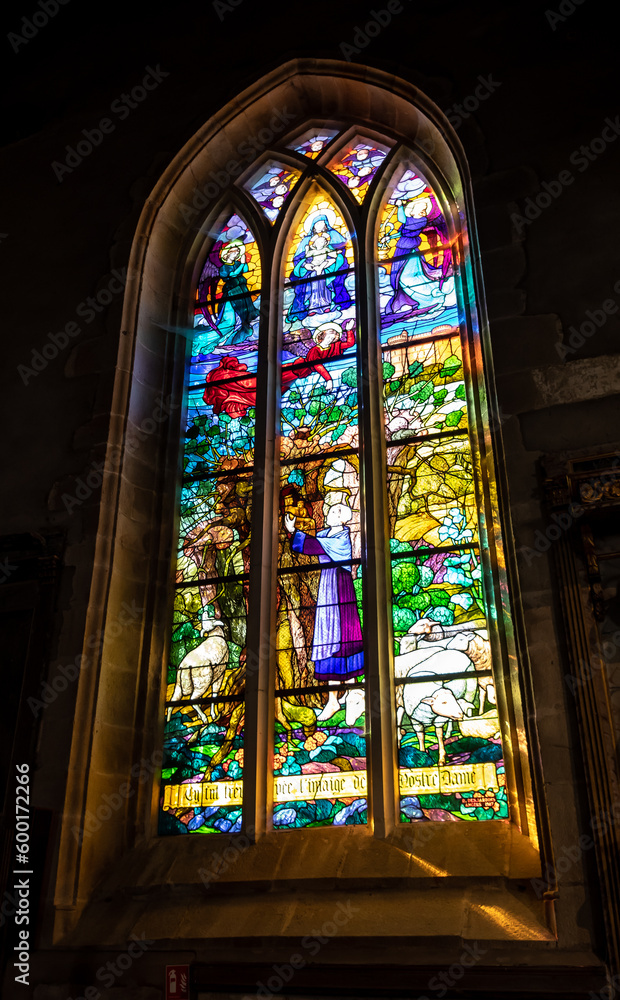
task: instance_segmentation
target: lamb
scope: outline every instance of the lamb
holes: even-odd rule
[[[476,671],[480,695],[478,711],[483,712],[487,700],[491,705],[496,706],[496,696],[492,673],[492,656],[487,630],[482,628],[462,631],[462,627],[450,626],[444,627],[440,624],[427,618],[423,618],[414,624],[407,634],[401,640],[400,649],[402,653],[424,646],[428,643],[435,643],[445,639],[445,647],[461,650],[467,654],[473,663]]]
[[[459,720],[459,728],[462,736],[486,739],[499,739],[501,736],[501,730],[498,712],[494,709],[481,715],[470,718]]]
[[[341,707],[344,706],[345,710],[345,722],[346,726],[353,726],[365,711],[365,693],[363,689],[355,688],[341,695],[338,700]]]
[[[398,721],[400,726],[404,713],[410,717],[417,736],[420,750],[425,751],[424,731],[433,724],[437,737],[439,750],[438,763],[444,765],[446,758],[444,739],[444,728],[451,725],[453,720],[460,720],[474,713],[473,703],[477,688],[475,676],[457,677],[453,680],[439,679],[441,675],[475,674],[474,663],[463,650],[448,647],[448,642],[444,639],[433,642],[420,642],[418,648],[395,658],[396,677],[425,678],[421,683],[402,684],[402,706],[398,708]],[[438,675],[437,679],[429,678],[429,674]]]
[[[183,698],[192,700],[206,696],[214,696],[218,691],[224,678],[228,662],[229,654],[228,644],[224,636],[223,624],[220,620],[203,617],[203,635],[207,636],[200,645],[191,650],[182,660],[177,670],[176,682],[171,701],[178,702]],[[206,724],[209,720],[199,705],[194,705],[196,712]],[[169,722],[174,705],[168,705],[167,720]]]

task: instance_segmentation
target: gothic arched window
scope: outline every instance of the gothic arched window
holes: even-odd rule
[[[167,681],[165,746],[159,832],[234,833],[251,825],[262,800],[274,830],[386,822],[507,820],[509,816],[502,739],[504,706],[496,682],[504,661],[497,566],[501,561],[493,499],[492,462],[484,427],[481,357],[466,222],[433,162],[392,135],[332,121],[302,127],[274,144],[236,182],[234,195],[216,201],[207,220],[195,280],[194,326],[187,366],[187,409],[174,610]]]

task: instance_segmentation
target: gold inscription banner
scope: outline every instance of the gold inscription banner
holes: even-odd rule
[[[241,806],[243,782],[239,781],[202,782],[189,782],[181,785],[165,786],[163,809],[167,810],[211,806]]]
[[[367,791],[367,773],[365,769],[359,771],[329,772],[312,775],[293,775],[274,779],[274,802],[310,800],[351,797],[356,798],[366,797]]]
[[[399,776],[399,785],[401,794],[421,794],[437,792],[447,794],[464,791],[468,792],[487,789],[498,790],[499,786],[495,764],[490,762],[456,765],[446,765],[442,767],[410,769],[401,769]]]
[[[467,792],[499,788],[495,765],[491,762],[413,769],[401,769],[399,773],[399,787],[402,795],[417,794]],[[361,771],[330,772],[313,775],[293,775],[274,779],[274,802],[367,797],[367,771]],[[167,810],[211,806],[241,806],[243,781],[221,781],[217,782],[195,782],[165,787],[163,808]]]

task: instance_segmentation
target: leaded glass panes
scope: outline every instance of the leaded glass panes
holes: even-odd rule
[[[409,337],[398,334],[389,337],[382,345],[383,369],[385,380],[385,419],[387,438],[392,441],[466,427],[466,397],[460,349],[460,333],[457,327],[433,327],[430,338]]]
[[[239,215],[230,216],[207,256],[198,284],[192,352],[189,364],[188,395],[173,631],[168,676],[162,795],[161,829],[165,832],[228,832],[240,829],[242,795],[244,701],[250,547],[250,528],[256,395],[258,323],[261,268],[255,238]]]
[[[405,171],[381,211],[377,251],[382,338],[385,342],[384,331],[393,336],[398,333],[403,337],[429,332],[439,325],[459,328],[453,277],[453,249],[444,218],[433,192],[421,177],[410,169]]]
[[[367,822],[364,663],[361,615],[362,579],[357,374],[356,295],[352,239],[339,212],[321,190],[311,192],[285,257],[281,413],[281,473],[276,652],[276,728],[274,746],[274,826],[281,829],[325,825],[347,825]]]
[[[246,188],[260,206],[271,223],[275,222],[281,209],[289,195],[292,188],[300,176],[300,171],[292,167],[286,167],[275,161],[271,161],[260,170],[259,176],[246,184]]]
[[[358,203],[362,204],[377,171],[389,151],[389,147],[379,144],[362,141],[357,137],[342,150],[336,159],[330,163],[329,168],[340,180],[353,195]]]
[[[492,668],[490,618],[483,577],[483,538],[477,429],[468,422],[470,317],[464,306],[461,233],[444,214],[438,190],[395,149],[395,173],[385,159],[394,140],[380,144],[357,134],[332,157],[325,147],[343,130],[316,125],[287,145],[306,157],[305,166],[287,167],[272,155],[250,179],[239,182],[234,204],[258,202],[266,218],[254,216],[255,234],[232,207],[215,225],[197,284],[193,341],[188,368],[187,411],[172,637],[167,677],[165,747],[160,828],[162,832],[237,832],[242,826],[245,711],[250,732],[266,724],[245,709],[249,622],[262,597],[250,585],[267,560],[275,599],[269,644],[274,712],[272,768],[274,830],[369,823],[367,758],[371,736],[366,709],[366,684],[376,694],[379,643],[393,643],[399,821],[471,821],[508,818],[500,724]],[[270,473],[254,455],[278,431],[277,496],[262,516],[266,535],[251,549],[252,501],[262,511],[264,484]],[[366,607],[370,633],[363,632],[367,566],[390,588],[389,608]],[[376,228],[375,284],[359,302],[368,225]],[[265,248],[265,287],[279,288],[277,317],[265,315],[259,359],[262,270],[258,244]],[[387,525],[388,580],[379,544],[370,554],[365,547],[367,513],[370,526]],[[373,481],[372,500],[365,503],[364,487],[377,467],[375,449],[384,434],[386,492]],[[358,203],[361,232],[354,233],[346,216],[343,183]],[[371,185],[390,181],[376,215],[370,215]],[[265,368],[269,337],[278,336],[278,371]],[[381,392],[383,404],[370,418],[364,407]],[[281,219],[282,239],[269,224]],[[253,498],[254,478],[262,487]]]
[[[292,142],[288,144],[287,148],[293,149],[309,158],[314,159],[318,157],[333,138],[338,135],[338,131],[334,129],[320,128],[313,128],[304,133]]]
[[[390,541],[395,676],[401,821],[506,819],[508,815],[503,758],[479,552],[478,505],[468,426],[460,326],[454,283],[454,246],[434,193],[423,178],[410,169],[403,173],[380,214],[377,266],[380,301]]]

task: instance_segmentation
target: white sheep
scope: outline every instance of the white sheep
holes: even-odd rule
[[[340,705],[345,707],[345,724],[352,727],[365,711],[365,689],[355,688],[340,696],[339,701]]]
[[[171,701],[175,702],[184,699],[197,699],[206,695],[211,697],[216,695],[223,681],[228,662],[229,654],[228,644],[224,636],[223,624],[220,620],[203,617],[202,634],[207,636],[202,643],[187,653],[177,669],[176,682]],[[194,705],[196,712],[206,724],[209,720],[199,705]],[[173,708],[178,706],[168,705],[167,719],[169,722]]]
[[[496,706],[496,696],[492,673],[492,658],[487,629],[463,630],[463,626],[444,626],[428,618],[422,618],[412,626],[400,642],[400,654],[419,648],[426,648],[428,643],[435,643],[445,639],[441,644],[447,648],[458,649],[466,653],[473,663],[478,676],[479,697],[479,712],[483,712],[487,700],[491,705]]]
[[[421,640],[417,648],[395,658],[396,677],[429,678],[419,682],[400,685],[402,704],[398,709],[398,721],[400,726],[404,713],[409,716],[417,735],[420,751],[425,749],[425,729],[432,725],[435,729],[439,746],[438,764],[443,765],[446,759],[444,740],[444,727],[452,725],[452,721],[460,720],[473,714],[473,703],[477,688],[476,676],[459,677],[452,680],[440,679],[441,675],[475,673],[474,665],[468,655],[462,650],[448,647],[452,640],[444,639],[432,642]],[[437,675],[436,679],[427,675]]]

